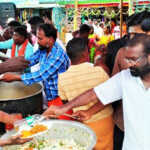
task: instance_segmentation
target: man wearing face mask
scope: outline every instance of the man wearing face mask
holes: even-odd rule
[[[122,150],[149,150],[150,144],[149,140],[150,138],[149,130],[150,120],[149,113],[150,115],[150,36],[143,34],[138,34],[132,39],[128,42],[125,51],[125,60],[129,65],[129,69],[122,71],[111,78],[104,83],[98,86],[83,93],[79,96],[75,98],[70,102],[62,106],[58,107],[54,106],[49,108],[44,114],[46,116],[52,114],[58,115],[63,114],[67,111],[73,108],[83,105],[87,104],[92,101],[94,101],[97,97],[99,100],[99,108],[103,109],[104,105],[106,105],[122,99],[123,104],[123,108],[125,135]],[[78,117],[82,117],[82,113],[76,114]]]
[[[41,24],[38,29],[37,33],[39,48],[28,60],[30,61],[30,66],[33,66],[37,64],[38,63],[40,64],[40,68],[38,71],[21,75],[17,75],[9,73],[4,75],[2,80],[9,82],[14,81],[22,81],[24,84],[29,85],[30,85],[37,82],[42,82],[44,86],[44,91],[46,95],[46,100],[47,98],[48,102],[57,100],[58,94],[57,82],[58,78],[58,74],[66,71],[68,68],[70,64],[70,62],[69,58],[66,53],[56,41],[55,43],[57,36],[57,31],[54,27],[53,25],[47,24]]]

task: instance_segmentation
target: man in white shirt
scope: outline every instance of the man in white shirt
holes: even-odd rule
[[[150,120],[149,113],[150,115],[150,36],[142,34],[139,34],[129,41],[126,48],[125,53],[125,59],[128,64],[130,69],[125,70],[117,74],[103,84],[100,85],[86,92],[75,98],[70,102],[60,107],[52,107],[47,110],[44,115],[55,114],[62,114],[68,110],[78,106],[84,105],[94,100],[97,96],[99,100],[99,104],[103,109],[103,106],[121,99],[123,100],[123,108],[124,118],[125,136],[123,146],[123,150],[149,150],[150,146],[150,141],[149,143],[150,136],[149,132]],[[77,116],[82,116],[83,114],[81,113]]]

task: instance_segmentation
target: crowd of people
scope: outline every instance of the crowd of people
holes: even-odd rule
[[[3,75],[0,80],[5,82],[22,81],[25,85],[29,85],[40,82],[43,84],[47,107],[42,114],[47,117],[50,115],[57,115],[59,119],[63,119],[72,120],[68,117],[62,115],[67,112],[78,119],[75,121],[80,121],[90,127],[95,133],[97,137],[97,141],[94,150],[126,150],[130,149],[139,150],[148,150],[150,145],[149,140],[150,136],[148,132],[148,128],[150,121],[149,117],[150,77],[150,12],[144,11],[139,13],[129,16],[126,22],[127,30],[122,38],[116,38],[113,32],[119,27],[115,26],[107,26],[103,23],[99,23],[100,31],[96,24],[87,22],[81,25],[79,29],[73,33],[73,38],[64,46],[57,36],[57,31],[51,22],[47,23],[41,18],[36,16],[31,18],[28,22],[31,28],[31,33],[27,32],[27,27],[16,21],[11,21],[1,36],[0,49],[4,52],[9,51],[9,58],[0,64],[0,73]],[[0,111],[0,122],[13,124],[17,119],[13,114],[9,114],[5,112]],[[23,140],[18,136],[7,140],[0,140],[0,146],[12,144],[21,144],[32,139]],[[21,74],[11,73],[21,71]]]

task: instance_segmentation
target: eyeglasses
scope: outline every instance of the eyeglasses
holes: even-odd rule
[[[141,56],[135,60],[133,59],[125,58],[125,61],[128,63],[133,63],[137,64],[139,62],[145,57],[146,57],[146,55],[142,55],[144,56]]]

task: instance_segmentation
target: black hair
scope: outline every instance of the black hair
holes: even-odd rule
[[[48,11],[46,11],[43,15],[43,17],[45,17],[49,19],[49,20],[53,19],[51,17],[51,13]]]
[[[105,25],[104,24],[102,21],[99,25],[100,27]]]
[[[20,27],[16,27],[14,30],[14,32],[20,33],[19,34],[19,35],[24,36],[26,38],[28,38],[28,34],[26,28],[23,26],[18,26]]]
[[[73,39],[69,41],[66,47],[66,51],[68,55],[71,60],[71,62],[76,62],[77,59],[81,59],[79,58],[82,57],[82,52],[84,52],[88,46],[88,39],[84,38],[73,38]]]
[[[111,33],[111,29],[110,25],[107,25],[106,27],[109,34]]]
[[[145,34],[139,33],[141,34],[136,34],[133,38],[128,41],[126,46],[131,47],[133,47],[139,44],[142,44],[144,48],[144,53],[146,54],[150,54],[150,36]]]
[[[44,32],[46,37],[53,37],[53,38],[56,42],[57,35],[57,31],[55,27],[51,24],[41,24],[39,27],[40,30],[41,28]]]
[[[150,31],[150,18],[147,18],[143,20],[141,24],[141,26],[142,30],[146,32]]]
[[[27,25],[23,24],[23,25],[20,26],[24,27],[27,31]]]
[[[94,32],[94,27],[92,26],[90,26],[90,30],[91,34],[95,33]],[[92,31],[93,32],[91,32],[91,31]]]
[[[88,17],[86,16],[83,18],[88,21]]]
[[[127,24],[128,29],[130,26],[141,25],[142,21],[146,18],[149,18],[150,16],[150,12],[149,12],[146,10],[139,13],[136,13],[128,17]]]
[[[112,21],[116,24],[117,24],[117,20],[114,18],[112,18],[111,21]]]
[[[114,65],[115,60],[117,53],[119,50],[121,48],[125,46],[126,46],[126,44],[128,40],[128,36],[126,35],[120,39],[117,39],[112,41],[108,43],[107,48],[106,60],[106,64],[110,70],[112,72]]]
[[[14,21],[10,21],[8,24],[8,26],[17,27],[22,25],[17,21],[13,20]]]
[[[89,33],[91,29],[91,27],[90,26],[86,24],[83,24],[81,25],[79,30],[80,34]]]
[[[29,24],[34,25],[38,25],[44,23],[44,21],[41,17],[37,16],[34,16],[30,18],[29,23]]]

